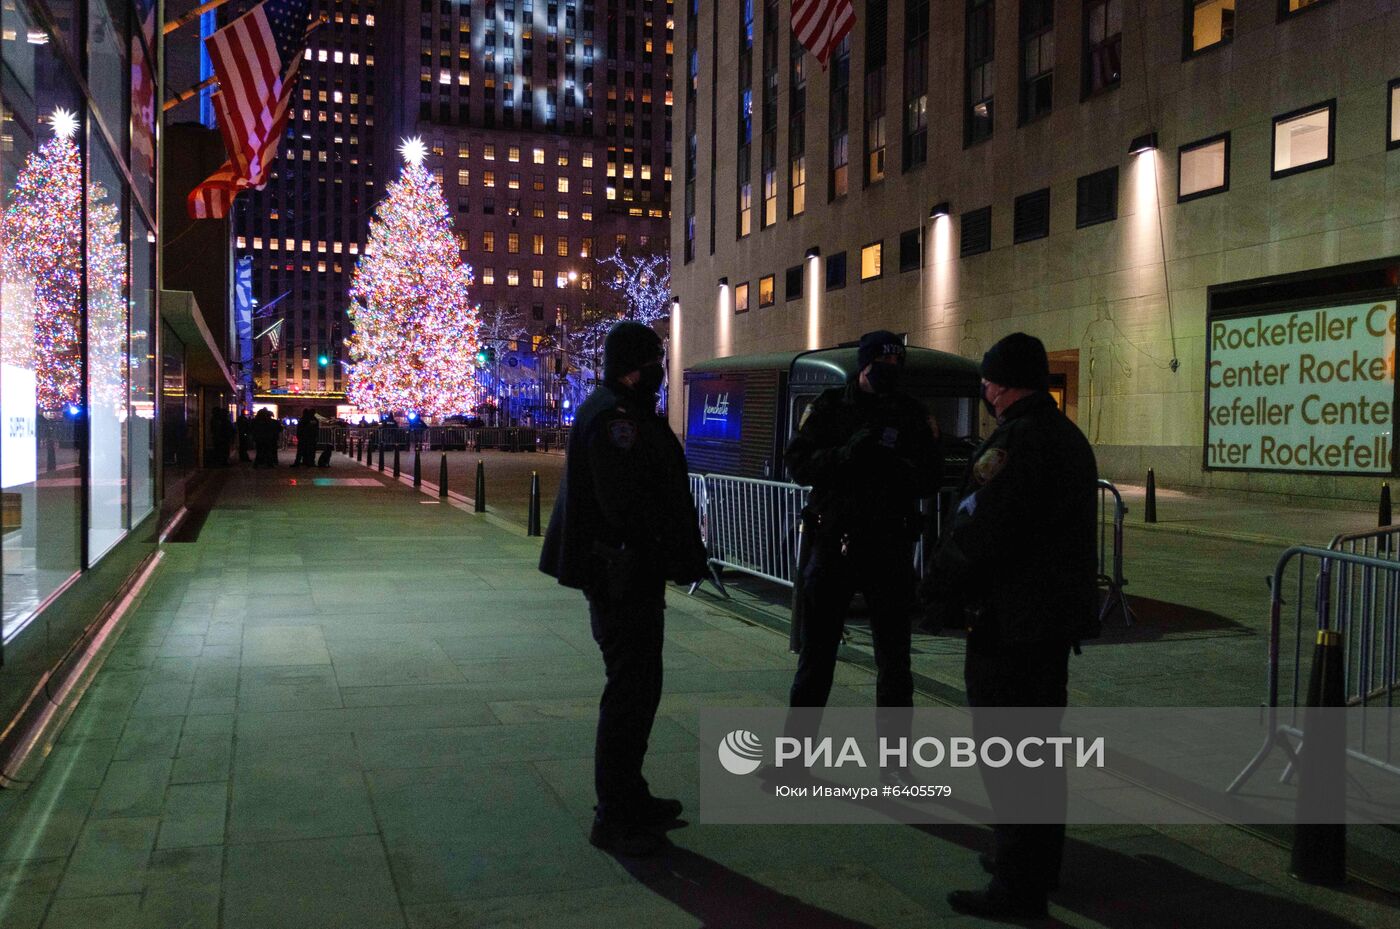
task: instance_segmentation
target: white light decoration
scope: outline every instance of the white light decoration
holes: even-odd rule
[[[420,136],[403,139],[399,149],[400,153],[408,163],[416,166],[422,165],[426,158],[427,148]]]
[[[73,138],[78,130],[79,124],[75,112],[60,108],[54,111],[50,118],[50,122],[54,133],[58,138],[67,140]]]

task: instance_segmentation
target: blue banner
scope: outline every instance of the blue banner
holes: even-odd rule
[[[238,259],[235,271],[235,324],[239,350],[240,369],[239,384],[243,395],[241,404],[245,410],[250,409],[253,399],[253,335],[252,256],[245,256]]]

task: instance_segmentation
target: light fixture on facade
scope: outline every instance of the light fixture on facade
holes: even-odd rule
[[[717,286],[722,288],[728,286],[728,280],[727,276],[723,276],[718,279]]]
[[[811,246],[806,250],[804,258],[809,259],[819,258],[821,254],[820,248],[817,246]]]
[[[936,219],[951,215],[951,206],[949,201],[941,201],[933,206],[930,210],[929,219]]]
[[[1158,140],[1156,132],[1149,132],[1138,136],[1133,139],[1129,146],[1128,151],[1130,155],[1140,154],[1148,151],[1152,151],[1158,149]]]

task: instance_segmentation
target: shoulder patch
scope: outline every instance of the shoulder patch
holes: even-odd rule
[[[608,435],[611,442],[615,447],[628,451],[635,443],[637,432],[636,423],[629,419],[620,418],[612,421],[608,426]]]
[[[985,485],[995,478],[1005,466],[1008,458],[1007,450],[1000,448],[992,448],[984,452],[973,465],[972,472],[978,483]]]

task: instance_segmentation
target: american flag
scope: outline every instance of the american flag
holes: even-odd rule
[[[851,0],[792,0],[792,29],[800,44],[815,54],[824,70],[831,55],[854,26],[855,12]]]
[[[306,40],[311,0],[266,0],[212,35],[205,43],[221,89],[214,99],[215,114],[230,160],[191,192],[186,203],[191,218],[223,218],[238,191],[265,186],[291,111],[290,106]]]

